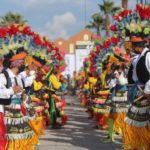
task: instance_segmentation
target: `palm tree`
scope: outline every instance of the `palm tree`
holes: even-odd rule
[[[122,0],[122,8],[127,9],[128,7],[128,0]]]
[[[97,36],[98,34],[101,38],[101,30],[103,29],[104,21],[103,17],[99,14],[101,13],[96,13],[91,16],[92,21],[88,22],[90,23],[86,25],[86,28],[92,29],[96,29]]]
[[[115,7],[114,4],[114,2],[107,0],[103,0],[103,4],[101,5],[102,4],[98,4],[100,8],[100,10],[104,13],[105,17],[105,24],[106,36],[109,37],[110,33],[110,28],[109,30],[110,22],[110,15],[113,15],[116,11],[120,9],[119,7]]]
[[[8,12],[5,16],[1,17],[0,22],[0,26],[8,26],[13,23],[18,24],[26,24],[27,23],[27,19],[26,21],[23,16],[18,13],[16,13]]]

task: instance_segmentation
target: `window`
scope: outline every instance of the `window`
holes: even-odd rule
[[[88,34],[85,34],[84,37],[84,41],[88,41],[89,39],[89,38]]]
[[[62,41],[60,41],[57,43],[61,46],[62,45]]]
[[[69,51],[70,53],[74,53],[74,44],[71,43],[69,46]]]

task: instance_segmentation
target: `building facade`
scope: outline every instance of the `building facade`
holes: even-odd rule
[[[86,29],[84,29],[75,35],[66,40],[61,38],[60,38],[55,41],[55,45],[62,51],[66,53],[65,58],[65,62],[66,60],[67,67],[64,73],[65,74],[70,74],[72,77],[73,71],[78,71],[83,67],[83,63],[84,59],[88,56],[89,53],[92,48],[93,45],[92,40],[93,34],[90,30]]]

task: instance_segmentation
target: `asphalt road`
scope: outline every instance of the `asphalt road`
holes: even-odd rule
[[[67,125],[65,125],[62,129],[58,129],[56,130],[48,128],[45,133],[40,139],[40,145],[38,145],[36,149],[39,150],[121,150],[121,137],[117,136],[116,139],[117,139],[115,143],[105,144],[101,141],[107,136],[107,132],[105,131],[100,130],[96,130],[93,128],[95,125],[94,120],[89,120],[84,108],[82,107],[76,97],[68,96],[66,96],[67,101],[69,104],[66,109],[65,111],[67,114],[69,118]]]

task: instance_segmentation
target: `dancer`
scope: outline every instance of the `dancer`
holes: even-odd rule
[[[24,113],[22,107],[23,102],[24,98],[22,97],[26,96],[24,94],[23,84],[21,79],[18,75],[24,64],[24,60],[27,55],[27,53],[22,49],[24,48],[19,48],[16,54],[14,54],[11,50],[10,52],[6,57],[5,55],[4,67],[7,68],[0,76],[1,91],[5,92],[0,94],[1,98],[4,94],[6,98],[10,97],[10,103],[4,106],[3,106],[5,124],[6,128],[6,136],[8,140],[8,142],[7,149],[11,149],[15,150],[20,149],[18,150],[23,150],[27,148],[32,150],[37,142],[37,136],[36,136],[28,123],[28,117],[24,115]]]
[[[124,148],[127,149],[134,149],[139,150],[143,149],[145,150],[149,150],[150,146],[150,119],[150,90],[150,52],[149,48],[145,47],[144,46],[146,42],[145,40],[140,37],[132,37],[131,39],[133,46],[133,48],[134,52],[138,54],[133,60],[132,65],[130,68],[129,76],[130,80],[130,82],[132,78],[132,83],[135,88],[136,86],[136,93],[130,94],[130,99],[132,103],[132,104],[128,111],[127,115],[125,119],[125,125],[123,129],[124,143]]]

